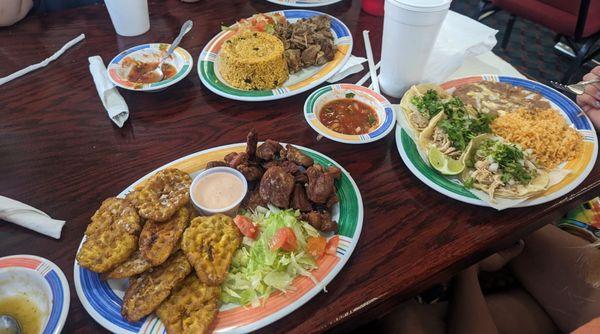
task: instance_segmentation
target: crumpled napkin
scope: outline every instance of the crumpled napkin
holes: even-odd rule
[[[55,60],[59,57],[66,51],[73,46],[78,43],[85,38],[85,34],[81,34],[75,38],[67,43],[60,49],[51,56],[47,58],[43,61],[39,63],[31,65],[12,74],[5,77],[0,78],[0,86],[10,81],[20,77],[28,73],[38,69],[47,66],[51,62]]]
[[[62,228],[65,222],[64,220],[57,220],[50,217],[45,213],[35,208],[18,201],[2,196],[0,196],[0,219],[7,221],[48,236],[58,239],[60,238]]]
[[[443,23],[435,43],[428,61],[422,82],[429,82],[440,83],[445,81],[453,73],[464,64],[464,60],[468,57],[477,56],[492,50],[497,43],[495,35],[498,31],[468,17],[457,13],[453,11],[449,11]]]
[[[363,63],[367,61],[367,59],[362,57],[358,57],[351,55],[346,63],[337,73],[326,81],[330,83],[334,83],[341,80],[350,75],[360,72],[364,69]]]
[[[114,84],[109,80],[107,70],[100,56],[93,56],[88,58],[90,72],[93,78],[98,94],[109,117],[118,127],[122,127],[129,116],[129,110],[125,101],[118,91]]]

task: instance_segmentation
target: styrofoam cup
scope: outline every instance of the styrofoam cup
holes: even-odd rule
[[[148,7],[148,3],[147,0],[104,0],[114,27],[117,33],[122,36],[135,36],[140,35],[148,31],[150,27]]]
[[[401,97],[406,90],[413,84],[419,83],[423,76],[425,68],[443,21],[446,16],[451,0],[386,0],[384,10],[384,25],[382,45],[381,68],[379,79],[381,91],[388,95],[395,97]]]

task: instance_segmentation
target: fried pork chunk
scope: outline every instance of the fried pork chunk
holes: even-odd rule
[[[101,273],[106,272],[117,266],[125,261],[134,253],[137,248],[139,234],[141,229],[140,218],[133,207],[125,199],[113,198],[106,199],[92,217],[91,222],[85,230],[86,239],[76,257],[80,265],[95,272]]]
[[[156,310],[157,315],[165,326],[167,334],[183,334],[190,333],[199,334],[208,333],[210,326],[214,320],[218,311],[220,290],[219,286],[213,286],[207,285],[201,282],[196,275],[190,274],[184,281]]]
[[[130,284],[125,293],[121,311],[122,315],[129,321],[137,321],[151,313],[171,294],[172,289],[179,285],[192,270],[191,266],[182,252],[177,252],[168,259],[165,263],[146,272],[136,278],[130,279]]]
[[[276,206],[282,208],[288,208],[290,203],[290,198],[294,185],[294,177],[283,168],[279,166],[272,166],[267,169],[260,182],[259,193],[263,200]]]
[[[237,227],[233,222],[232,218],[221,214],[217,214],[209,217],[198,217],[193,220],[190,225],[185,231],[183,235],[181,246],[188,260],[193,266],[200,281],[206,284],[213,285],[219,285],[225,280],[233,255],[241,243],[241,236]]]
[[[186,205],[189,201],[189,187],[191,184],[191,179],[188,174],[178,169],[171,168],[162,170],[153,175],[144,183],[140,189],[136,189],[126,196],[138,210],[139,215],[144,218],[158,222],[165,222],[180,208]]]

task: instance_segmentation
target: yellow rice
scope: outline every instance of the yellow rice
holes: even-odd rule
[[[556,111],[552,109],[533,111],[522,109],[516,111],[507,113],[495,119],[492,124],[492,129],[494,133],[514,143],[520,144],[524,148],[533,149],[537,163],[546,168],[553,169],[561,163],[575,158],[579,155],[582,148],[582,138],[580,134],[566,123],[564,117]]]
[[[219,56],[220,60],[219,65],[219,71],[224,80],[234,87],[246,90],[267,90],[275,88],[282,85],[288,78],[289,73],[286,60],[284,56],[284,46],[280,39],[267,33],[261,32],[242,32],[225,41]]]

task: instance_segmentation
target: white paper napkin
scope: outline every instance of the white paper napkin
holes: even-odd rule
[[[498,31],[468,17],[452,11],[449,11],[443,23],[435,43],[428,61],[422,82],[431,82],[438,83],[443,82],[463,64],[465,58],[480,55],[489,51],[496,45],[497,41],[495,36]]]
[[[346,63],[337,73],[326,81],[330,83],[334,83],[343,79],[348,76],[359,72],[364,69],[363,63],[367,61],[367,59],[362,57],[358,57],[351,55]]]
[[[88,57],[89,63],[89,68],[93,78],[98,94],[109,117],[117,126],[122,127],[125,122],[128,118],[129,114],[128,106],[123,98],[119,93],[115,86],[108,77],[107,70],[100,56]]]
[[[51,62],[59,57],[66,51],[71,47],[78,43],[86,37],[82,34],[67,43],[50,57],[39,63],[31,65],[12,74],[5,77],[0,78],[0,86],[8,82],[40,68],[47,66]]]
[[[50,217],[45,213],[35,208],[18,201],[2,196],[0,196],[0,219],[10,222],[54,238],[59,239],[61,235],[61,231],[65,221],[61,220],[57,220]]]

